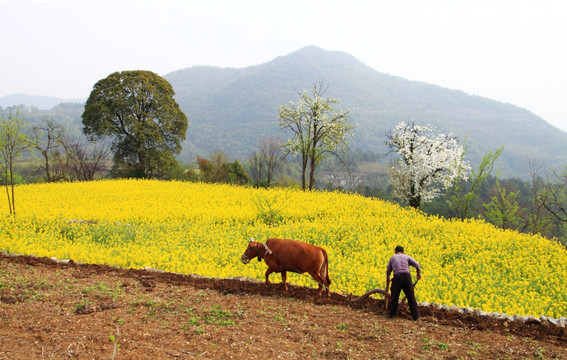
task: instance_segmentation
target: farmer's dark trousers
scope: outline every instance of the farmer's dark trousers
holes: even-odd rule
[[[415,298],[411,275],[408,273],[402,273],[394,275],[391,286],[391,296],[389,306],[389,310],[390,316],[394,316],[397,312],[398,309],[400,292],[403,290],[407,300],[413,320],[417,320],[419,317],[419,311],[416,299]]]

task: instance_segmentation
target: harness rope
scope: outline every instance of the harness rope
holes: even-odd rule
[[[258,243],[257,248],[258,258],[259,262],[261,258],[260,249],[262,244],[265,251],[264,257],[266,254],[275,256],[278,259],[285,265],[289,267],[292,271],[301,275],[307,276],[306,274],[293,267],[283,259],[273,252],[266,244]],[[363,300],[367,298],[371,295],[375,293],[380,293],[386,297],[390,296],[388,289],[384,291],[383,289],[373,289],[362,295],[349,301],[358,302]],[[335,287],[343,294],[338,294],[346,297],[353,295],[347,293],[339,286],[335,283]],[[314,280],[325,289],[331,290],[329,287],[315,279]],[[419,280],[418,278],[412,285],[414,289]],[[402,303],[406,300],[406,296],[402,299]],[[328,264],[327,266],[327,277],[328,275]],[[389,284],[388,282],[387,288]]]

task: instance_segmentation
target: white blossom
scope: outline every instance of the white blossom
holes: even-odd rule
[[[435,129],[430,126],[410,125],[400,122],[388,137],[387,145],[401,157],[393,162],[390,168],[394,195],[406,201],[413,207],[418,207],[421,203],[430,201],[440,194],[441,188],[447,188],[459,176],[466,180],[471,167],[463,158],[464,148],[458,144],[457,139],[451,134],[434,134]]]

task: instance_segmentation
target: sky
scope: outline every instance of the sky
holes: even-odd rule
[[[149,70],[163,76],[173,71],[199,65],[239,68],[261,64],[313,44],[326,50],[346,52],[379,72],[450,88],[525,108],[563,131],[567,131],[567,4],[564,0],[466,0],[375,0],[371,1],[261,0],[0,0],[0,97],[15,93],[58,97],[64,99],[86,99],[97,81],[116,71],[133,70]]]

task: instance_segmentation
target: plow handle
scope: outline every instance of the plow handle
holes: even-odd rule
[[[389,304],[390,297],[385,297],[384,301],[385,307],[385,309],[387,309]],[[390,279],[391,278],[387,277],[386,290],[387,293],[389,293],[390,283]]]

